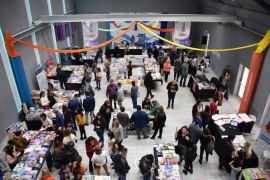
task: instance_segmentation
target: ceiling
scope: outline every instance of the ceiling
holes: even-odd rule
[[[219,2],[223,4],[230,5],[246,9],[251,10],[252,10],[264,13],[270,13],[270,0],[211,0],[214,1]]]

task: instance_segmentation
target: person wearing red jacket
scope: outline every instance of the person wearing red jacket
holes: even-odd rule
[[[95,149],[95,147],[99,145],[99,143],[95,137],[91,136],[85,141],[85,143],[86,153],[89,158],[89,168],[90,174],[92,174],[93,176],[94,172],[92,162],[91,160],[93,156]]]

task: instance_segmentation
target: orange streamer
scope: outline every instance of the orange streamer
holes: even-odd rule
[[[137,23],[139,23],[151,29],[161,32],[174,32],[175,30],[175,28],[163,29],[153,27],[145,24],[140,21]]]
[[[134,23],[128,28],[124,31],[115,37],[110,40],[100,44],[96,46],[94,46],[87,48],[72,50],[60,50],[52,48],[48,48],[40,46],[35,45],[18,39],[12,38],[14,40],[18,42],[27,46],[41,50],[50,52],[67,53],[72,53],[83,52],[93,50],[98,48],[101,47],[105,46],[110,43],[116,40],[125,34],[129,31],[134,27],[136,23]]]
[[[9,56],[11,57],[15,57],[20,56],[20,53],[15,50],[14,48],[14,44],[12,40],[12,37],[9,31],[7,30],[6,29],[5,36],[5,45]]]

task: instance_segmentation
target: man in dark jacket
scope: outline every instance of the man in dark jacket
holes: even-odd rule
[[[158,60],[159,52],[156,46],[154,46],[153,56],[156,60],[157,61]]]
[[[170,107],[170,103],[172,102],[171,108],[173,109],[174,109],[174,101],[176,93],[178,90],[178,86],[175,80],[171,81],[170,84],[169,82],[167,86],[168,94],[168,104],[167,109],[169,109]]]
[[[149,118],[146,112],[142,111],[141,110],[141,106],[139,105],[137,105],[137,111],[132,114],[131,119],[131,123],[134,123],[134,127],[135,126],[138,139],[139,140],[142,138],[140,137],[141,131],[145,140],[147,138],[150,136],[147,136],[147,132],[146,128],[148,123],[149,123]]]
[[[136,108],[137,104],[138,92],[138,86],[136,86],[135,81],[132,81],[131,96],[132,102],[133,104],[133,108]]]
[[[78,108],[82,108],[81,103],[78,98],[79,98],[79,95],[77,94],[75,94],[73,99],[68,102],[68,107],[71,111],[73,124],[75,130],[77,130],[77,128],[75,116],[75,110]]]
[[[120,180],[126,180],[126,175],[130,169],[130,167],[126,159],[127,153],[127,149],[125,148],[123,148],[120,154],[115,155],[113,159],[115,171],[119,178],[117,179]]]
[[[148,154],[144,156],[143,156],[140,161],[139,167],[140,171],[143,176],[143,180],[150,180],[151,175],[151,171],[154,170],[153,165],[154,167],[153,161],[154,163],[154,158],[152,154]]]
[[[194,144],[198,144],[197,143],[202,134],[202,130],[199,126],[199,121],[200,123],[199,119],[196,118],[194,121],[194,123],[190,124],[188,130],[189,128],[189,132],[191,139],[191,140]]]
[[[223,144],[222,142],[223,147],[222,148],[223,150],[219,157],[219,169],[222,169],[223,165],[228,173],[232,172],[231,171],[231,168],[229,164],[232,160],[232,152],[235,151],[232,143],[235,138],[235,135],[231,134],[230,135],[229,133],[228,138],[223,138]]]
[[[56,72],[57,74],[57,79],[60,83],[61,89],[64,89],[64,87],[65,86],[66,89],[66,82],[67,74],[63,71],[60,69],[62,68],[61,64],[57,64]],[[64,86],[62,85],[64,84]]]
[[[85,113],[85,117],[87,124],[91,124],[93,123],[93,115],[95,107],[95,98],[92,96],[90,96],[90,92],[88,91],[86,91],[85,94],[86,98],[83,101],[83,106]],[[88,116],[90,112],[90,116],[91,122],[89,123]]]
[[[99,112],[101,116],[105,119],[106,123],[106,130],[110,131],[109,130],[109,126],[112,112],[113,112],[113,109],[112,108],[109,100],[105,100],[104,104],[101,106]]]
[[[110,83],[107,87],[106,93],[106,97],[110,100],[111,107],[112,105],[112,100],[114,100],[114,108],[117,109],[116,103],[117,95],[118,88],[116,84],[114,84],[112,79],[111,78]]]

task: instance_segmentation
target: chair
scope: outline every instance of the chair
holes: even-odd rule
[[[144,72],[142,67],[137,67],[136,70],[136,74],[138,79],[141,80],[142,80],[143,76],[144,76]]]

